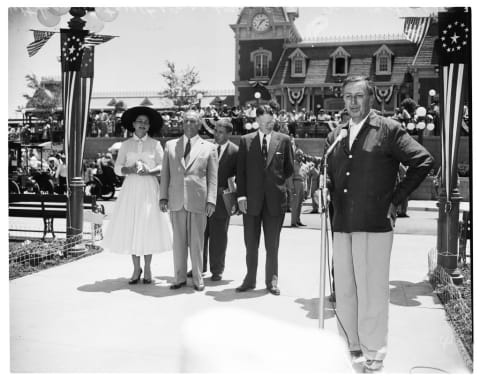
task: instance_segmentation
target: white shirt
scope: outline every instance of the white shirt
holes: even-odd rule
[[[350,132],[349,139],[349,148],[351,149],[352,146],[354,141],[362,127],[367,118],[368,118],[369,114],[366,117],[357,124],[355,124],[350,118],[349,125],[349,134]]]
[[[267,147],[267,151],[268,153],[271,137],[272,136],[271,132],[267,134],[266,135]],[[265,134],[259,130],[260,143],[260,147],[262,147],[263,141],[263,137]]]
[[[198,140],[200,138],[198,134],[191,138],[190,139],[190,144],[191,149],[192,149],[194,145]],[[189,138],[184,135],[183,136],[183,145],[184,151],[185,153],[186,146]]]
[[[134,141],[137,143],[137,152],[143,152],[143,144],[147,139],[147,134],[146,134],[141,138],[139,138],[134,132],[133,137]]]
[[[226,149],[228,143],[228,139],[224,144],[220,145],[220,153],[218,157],[218,160],[220,160],[222,156]],[[219,145],[217,143],[216,147],[217,151]]]

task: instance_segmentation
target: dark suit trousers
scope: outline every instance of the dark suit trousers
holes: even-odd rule
[[[228,231],[230,219],[230,215],[223,218],[213,218],[211,217],[207,219],[207,225],[205,231],[205,235],[203,257],[203,272],[207,271],[208,256],[210,260],[210,273],[218,275],[222,275],[225,267],[225,260],[228,238]]]
[[[274,217],[268,213],[268,209],[265,204],[260,215],[256,216],[245,214],[243,215],[244,231],[244,239],[247,252],[246,260],[247,266],[247,274],[244,280],[244,284],[251,286],[255,286],[258,261],[258,251],[260,238],[261,228],[263,224],[264,237],[266,253],[265,280],[267,287],[272,286],[272,281],[276,282],[278,278],[278,251],[280,238],[280,234],[284,219],[285,213]]]

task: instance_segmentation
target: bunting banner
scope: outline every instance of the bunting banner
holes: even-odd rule
[[[34,41],[27,46],[27,50],[29,57],[31,57],[37,53],[46,43],[52,36],[55,32],[47,31],[33,30],[34,37]]]
[[[470,8],[451,8],[452,12],[439,12],[439,37],[441,42],[439,55],[440,75],[440,112],[442,155],[442,187],[445,187],[447,200],[449,202],[457,181],[457,167],[456,169],[458,144],[462,122],[463,111],[467,89],[466,76],[470,62],[471,36],[471,19]]]
[[[263,87],[268,84],[268,80],[257,80],[259,81],[252,80],[247,81],[249,82],[250,86],[254,87],[261,86]]]
[[[419,44],[423,39],[428,30],[430,23],[430,17],[406,17],[404,23],[404,33],[407,39],[416,44]]]
[[[298,89],[287,88],[288,97],[291,104],[300,103],[301,103],[302,100],[304,95],[305,89],[306,88],[296,88]]]
[[[84,40],[88,32],[83,30],[61,29],[61,53],[62,87],[65,134],[65,152],[67,160],[68,171],[74,171],[67,174],[67,186],[71,178],[81,176],[81,166],[84,149],[86,129],[92,89],[93,79],[94,55],[94,48],[90,46],[85,45]],[[75,168],[71,163],[76,163]]]
[[[393,85],[387,87],[383,87],[375,86],[375,97],[378,103],[381,104],[382,102],[389,103],[392,97],[393,93]]]

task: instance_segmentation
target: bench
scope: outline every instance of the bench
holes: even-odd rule
[[[42,241],[49,232],[55,239],[55,234],[53,222],[55,218],[67,218],[67,201],[68,199],[66,195],[27,194],[9,194],[9,217],[38,218],[42,218],[44,226]],[[83,210],[88,210],[94,213],[102,212],[103,206],[96,203],[96,197],[84,195]],[[11,231],[19,231],[42,232],[41,230],[23,229],[8,229]]]

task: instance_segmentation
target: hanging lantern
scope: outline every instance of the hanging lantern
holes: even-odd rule
[[[248,121],[245,125],[245,129],[247,130],[251,130],[252,128],[252,124],[249,122]]]
[[[60,22],[60,16],[52,14],[49,10],[48,8],[41,8],[43,9],[38,9],[37,13],[37,17],[40,23],[45,26],[50,27],[52,27],[56,25]]]
[[[260,127],[259,126],[258,122],[253,122],[252,124],[252,128],[256,130]]]
[[[434,123],[428,123],[426,126],[427,130],[432,131],[436,128],[435,127]]]
[[[407,125],[407,129],[411,131],[413,131],[415,128],[415,124],[413,122],[409,122]]]
[[[421,130],[425,129],[426,126],[425,122],[422,121],[417,124],[417,129]]]

